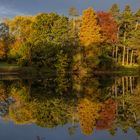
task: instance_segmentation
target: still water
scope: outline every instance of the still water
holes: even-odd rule
[[[66,78],[59,76],[45,78],[45,77],[28,78],[15,76],[4,76],[0,77],[0,139],[3,140],[139,140],[140,138],[140,77],[136,76],[118,76],[102,75],[91,77],[81,78],[77,76],[69,76],[69,78]]]

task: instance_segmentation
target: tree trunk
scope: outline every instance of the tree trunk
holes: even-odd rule
[[[132,77],[130,75],[130,93],[133,94],[133,90],[132,83]]]
[[[125,102],[124,98],[122,102],[123,106],[123,111],[125,108]]]
[[[118,28],[117,36],[117,40],[119,40],[119,38],[120,26]]]
[[[125,90],[124,81],[124,77],[122,77],[122,87],[123,97],[125,94]]]
[[[115,96],[116,98],[118,93],[116,92],[118,91],[117,88],[117,82],[115,78]]]
[[[114,52],[115,54],[114,47],[113,45],[112,52],[112,56],[114,59]]]
[[[126,46],[124,45],[123,48],[123,52],[122,65],[125,65],[125,56],[126,50]],[[124,32],[123,41],[123,42],[125,45],[126,39],[126,32]],[[125,26],[126,26],[126,25],[125,24]]]
[[[124,32],[123,42],[125,43],[126,41],[126,32]]]
[[[136,89],[134,88],[135,86],[135,77],[133,75],[132,80],[132,90]]]
[[[136,113],[133,113],[135,123],[136,121],[137,123],[137,120]]]
[[[126,79],[126,95],[128,92],[128,77],[124,78]]]
[[[118,62],[118,46],[116,44],[116,51],[115,56],[116,54],[115,58],[116,56],[116,62]],[[119,38],[120,26],[118,26],[117,39],[118,42],[119,40]]]
[[[130,65],[134,64],[133,63],[133,53],[134,53],[132,49],[131,54]]]
[[[127,48],[127,59],[126,63],[128,66],[129,62],[129,48]]]
[[[136,63],[136,59],[134,53],[133,54],[132,65]]]
[[[118,46],[116,44],[116,50],[115,54],[116,62],[118,62]]]
[[[139,24],[138,20],[136,23],[135,30],[137,30]]]
[[[76,28],[76,23],[75,18],[72,18],[72,24],[74,33]]]
[[[114,83],[111,88],[111,93],[114,97],[115,92],[114,94]]]
[[[125,56],[126,46],[124,44],[123,48],[123,52],[122,65],[126,64],[125,63]]]

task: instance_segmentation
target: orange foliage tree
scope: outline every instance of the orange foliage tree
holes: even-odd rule
[[[99,112],[100,116],[97,122],[96,128],[100,130],[103,129],[111,129],[114,119],[115,121],[116,115],[116,102],[114,100],[110,99],[106,101],[105,101],[102,106],[102,108],[100,114]]]
[[[111,55],[111,49],[112,51],[112,55],[113,59],[115,57],[117,62],[118,58],[118,44],[117,46],[118,38],[118,27],[117,23],[114,18],[112,14],[108,12],[97,12],[98,19],[100,27],[101,27],[101,32],[102,40],[103,48],[102,46],[103,52],[101,53],[105,54],[105,49],[110,51],[109,52]]]
[[[102,41],[106,43],[116,43],[117,41],[117,35],[118,29],[117,24],[111,13],[105,12],[97,12],[98,20],[99,18],[99,23],[101,27]]]

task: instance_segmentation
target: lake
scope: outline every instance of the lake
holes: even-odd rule
[[[68,75],[66,79],[62,74],[55,76],[24,77],[20,76],[0,76],[0,139],[5,140],[126,140],[140,140],[140,77],[132,75],[123,76],[111,75],[95,75],[91,77],[84,77],[82,78],[76,75],[72,76]]]

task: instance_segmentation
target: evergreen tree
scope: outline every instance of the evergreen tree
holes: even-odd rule
[[[129,5],[126,5],[124,10],[121,15],[121,19],[120,32],[121,42],[123,46],[122,62],[122,65],[128,64],[129,58],[129,50],[128,41],[131,35],[130,35],[133,28],[133,20],[134,22],[133,18],[133,14]],[[126,50],[127,48],[127,52]],[[128,57],[125,57],[126,56]]]

